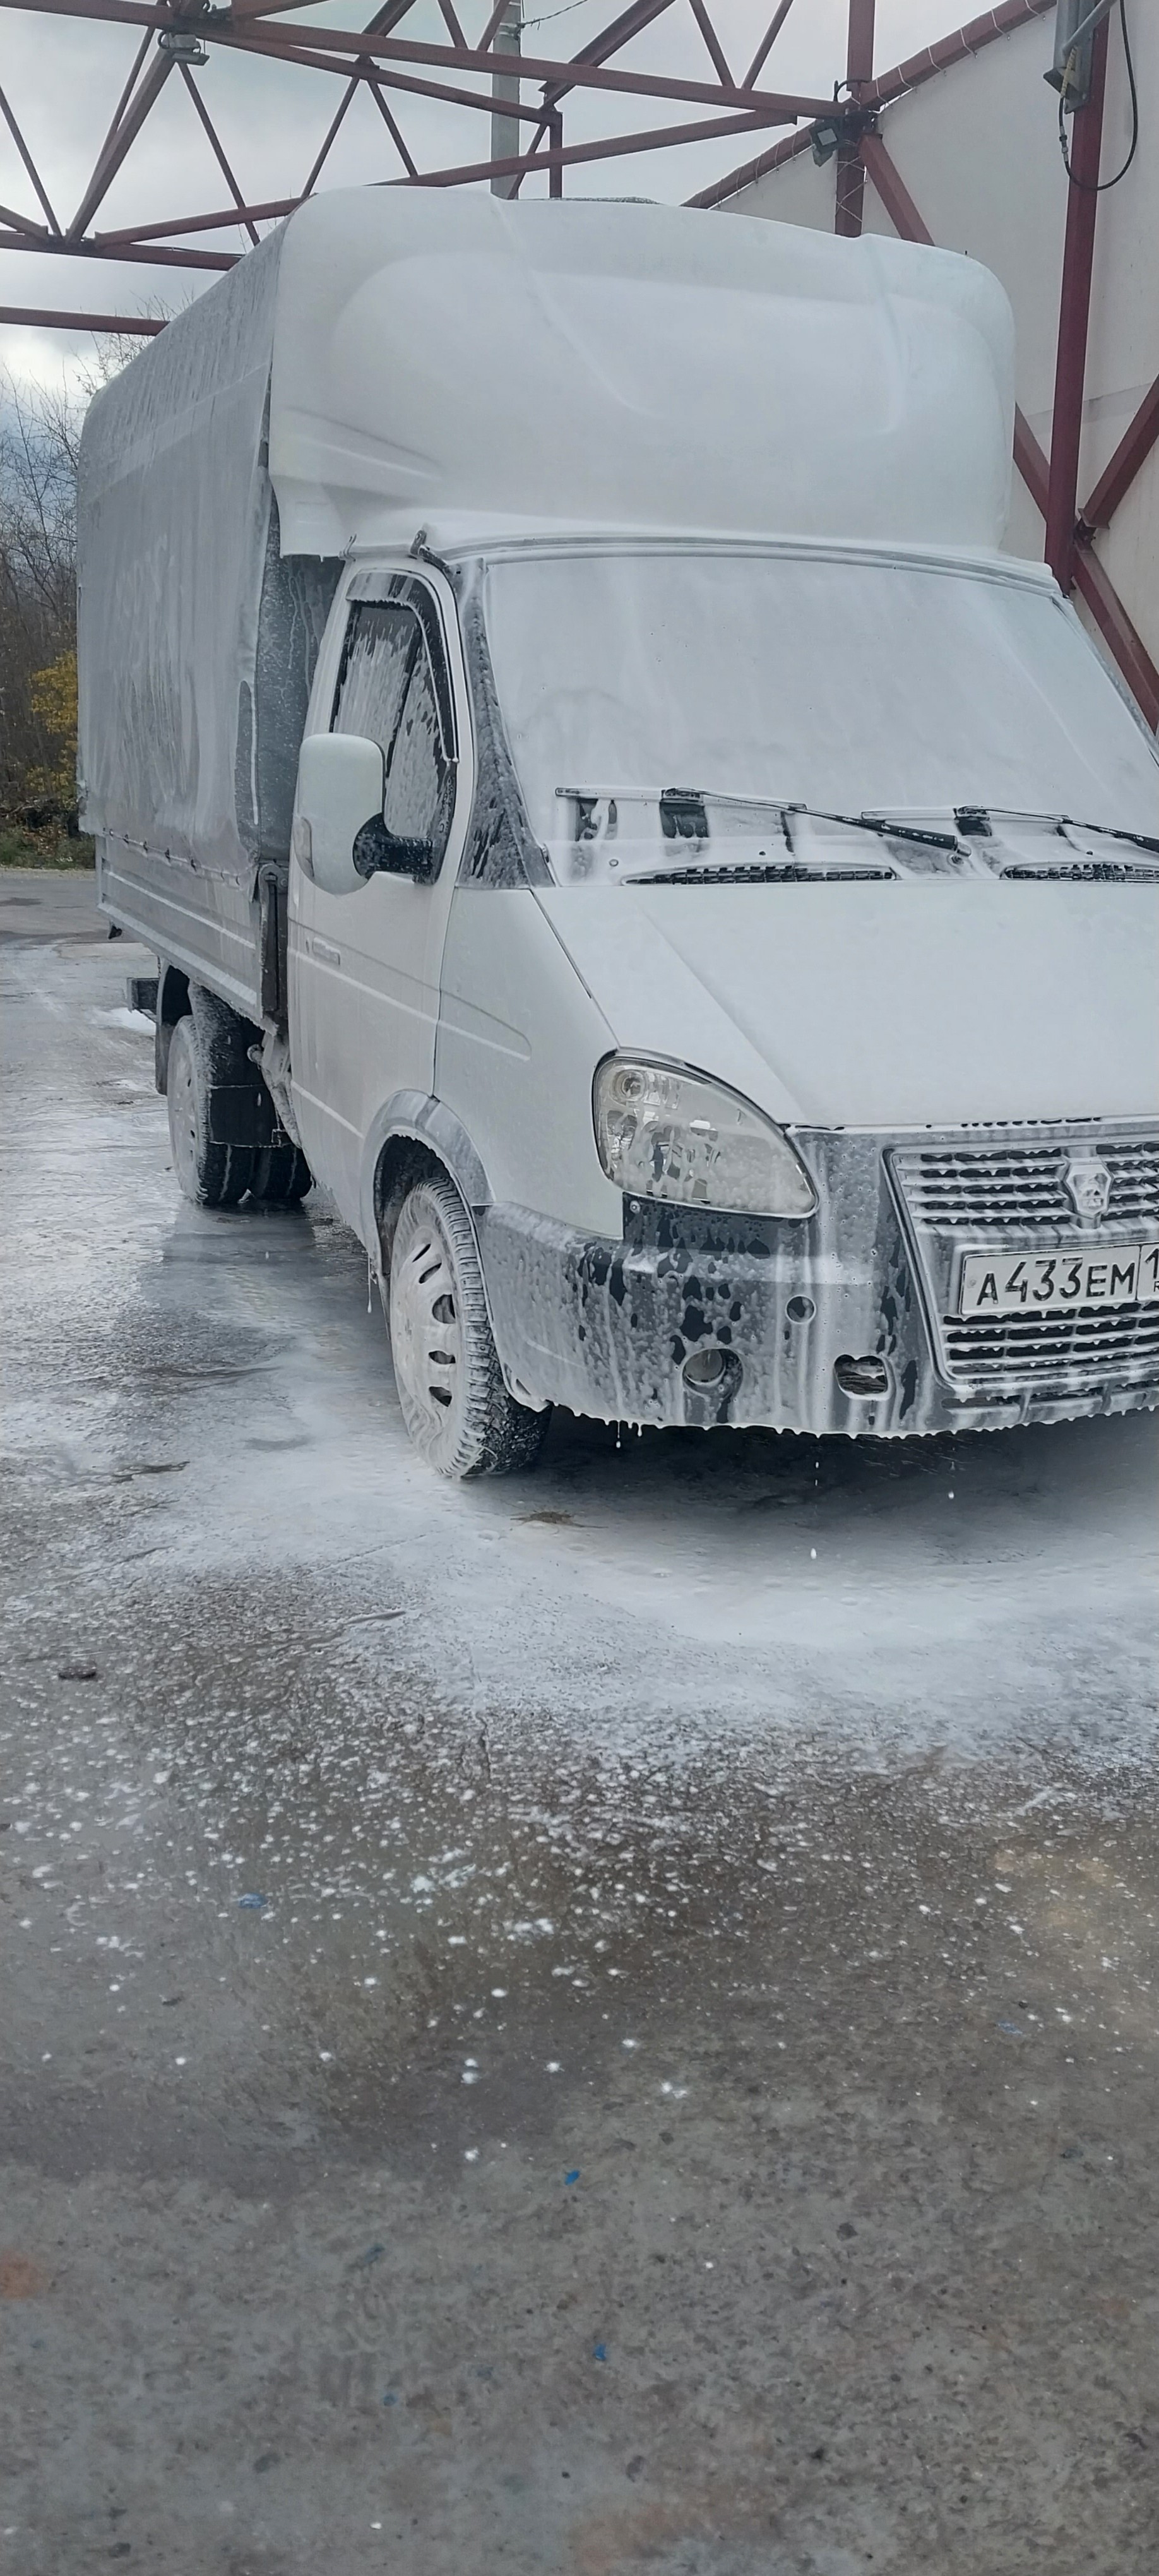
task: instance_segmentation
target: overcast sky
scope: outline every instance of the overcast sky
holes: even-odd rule
[[[0,5],[0,78],[62,225],[77,206],[140,38],[135,28],[38,15]],[[208,66],[194,75],[249,203],[284,197],[300,190],[342,92],[334,77],[211,49]],[[172,76],[94,222],[102,230],[225,204],[225,185],[180,77]],[[4,252],[0,261],[0,304],[125,312],[174,309],[210,280],[183,270]],[[564,177],[567,192],[682,199],[766,146],[765,138],[742,138],[582,167]],[[797,0],[761,76],[762,85],[826,97],[844,72],[845,0]],[[487,157],[488,120],[476,113],[394,95],[395,112],[418,166],[451,166]],[[326,187],[381,181],[399,173],[398,156],[372,99],[356,99],[319,185]],[[884,69],[959,24],[971,13],[959,0],[878,0],[875,64]],[[617,59],[625,66],[711,80],[712,70],[688,0],[675,0],[670,14]],[[525,0],[526,49],[564,57],[617,14],[615,0]],[[565,140],[693,118],[700,110],[589,94],[567,102]],[[92,348],[88,339],[0,325],[0,361],[17,378],[56,378]],[[739,79],[772,15],[773,0],[715,0],[714,21]],[[0,123],[0,204],[39,218],[40,211],[8,130]],[[302,20],[355,28],[369,17],[371,0],[306,0]],[[435,0],[420,0],[407,27],[425,41],[447,41]],[[459,0],[459,14],[470,36],[482,31],[489,0]],[[237,247],[235,231],[201,238],[207,246]]]

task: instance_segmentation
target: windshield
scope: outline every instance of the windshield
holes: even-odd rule
[[[498,695],[531,826],[559,881],[607,880],[694,862],[702,873],[791,861],[793,873],[873,868],[872,853],[844,819],[869,813],[911,823],[965,812],[1059,817],[1146,836],[1159,833],[1159,762],[1073,617],[1043,585],[1023,578],[883,559],[689,550],[504,557],[486,566],[485,615]],[[929,871],[942,867],[935,841],[925,853]],[[897,873],[883,847],[876,873]],[[808,809],[808,830],[784,808]]]

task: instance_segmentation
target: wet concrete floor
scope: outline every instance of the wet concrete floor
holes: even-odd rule
[[[315,1198],[298,1215],[196,1214],[177,1198],[146,1028],[124,1010],[124,974],[148,961],[104,937],[85,881],[2,877],[7,1602],[0,1780],[0,2568],[19,2576],[80,2576],[116,2560],[158,2576],[631,2576],[1141,2575],[1155,2566],[1159,2490],[1153,1417],[879,1449],[729,1434],[631,1439],[561,1420],[534,1478],[448,1490],[407,1450],[361,1249]]]

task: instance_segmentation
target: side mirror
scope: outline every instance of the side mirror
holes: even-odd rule
[[[352,855],[354,868],[363,879],[380,872],[405,876],[422,883],[430,883],[435,875],[434,846],[431,839],[399,836],[390,831],[381,816],[375,816],[361,827],[355,838]]]
[[[385,788],[385,764],[380,746],[368,738],[338,734],[314,734],[304,738],[299,756],[297,814],[309,826],[311,869],[315,882],[331,895],[355,891],[364,881],[367,870],[356,865],[353,848],[367,826],[381,825]]]

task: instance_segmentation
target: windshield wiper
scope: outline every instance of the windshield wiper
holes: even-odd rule
[[[1070,832],[1127,842],[1151,855],[1159,856],[1159,838],[1103,823],[1090,824],[1064,814],[1053,814],[1021,809],[1000,809],[962,806],[954,809],[959,829],[966,838],[1002,838],[1000,826],[1013,823],[1037,825],[1060,837]]]
[[[823,812],[819,809],[797,808],[813,817],[873,832],[884,838],[894,839],[940,849],[958,856],[964,855],[957,833],[940,832],[929,828],[903,824],[878,814],[863,812],[856,815]]]
[[[814,808],[802,802],[757,799],[694,791],[667,790],[661,800],[662,825],[668,836],[690,835],[698,829],[694,817],[701,816],[704,834],[708,830],[706,808],[721,806],[769,813],[779,819],[789,850],[793,849],[792,824],[795,816],[833,823],[851,830],[865,830],[881,837],[935,848],[959,857],[967,856],[956,833],[896,822],[879,813],[865,811],[853,814]]]
[[[840,883],[894,880],[897,871],[887,866],[849,864],[844,866],[786,860],[782,862],[729,863],[699,865],[695,863],[669,870],[625,873],[619,881],[623,886],[663,886],[792,883]]]
[[[1089,833],[1093,837],[1107,837],[1127,842],[1150,854],[1159,856],[1159,838],[1104,824],[1090,824],[1080,823],[1067,816],[1057,818],[1059,825],[1073,831]]]
[[[597,806],[629,797],[658,803],[663,838],[703,843],[712,838],[709,812],[720,809],[767,815],[780,825],[788,851],[793,852],[792,825],[795,817],[834,823],[846,829],[868,831],[878,836],[931,847],[959,856],[966,856],[957,834],[893,821],[879,812],[846,813],[814,808],[799,800],[757,797],[671,786],[660,790],[624,790],[569,787],[556,789],[556,796],[574,799],[581,811],[580,839],[588,837]]]

